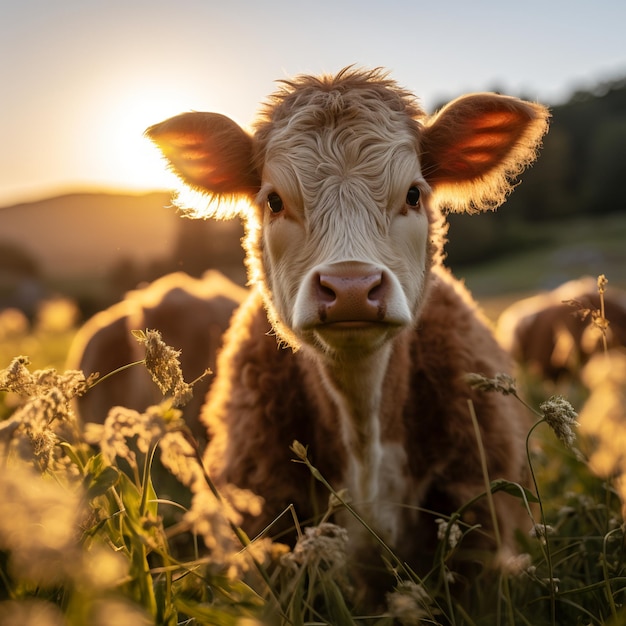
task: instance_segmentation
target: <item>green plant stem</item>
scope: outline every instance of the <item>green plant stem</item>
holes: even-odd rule
[[[606,593],[610,607],[612,616],[614,620],[617,620],[617,609],[613,595],[609,573],[607,567],[607,540],[611,534],[618,531],[620,529],[616,529],[604,535],[603,542],[603,558],[601,558],[604,581],[606,588]]]
[[[606,321],[605,312],[604,289],[599,289],[600,308],[600,312],[601,320],[606,324],[608,324],[608,321]],[[601,328],[601,334],[603,342],[603,351],[605,356],[608,356],[607,328],[604,324]]]
[[[541,544],[545,546],[545,554],[548,567],[548,573],[551,611],[551,623],[556,626],[556,596],[554,586],[553,566],[547,530],[546,529],[546,522],[544,510],[535,473],[533,468],[529,442],[532,434],[539,425],[546,421],[542,418],[531,427],[526,438],[526,452],[529,468],[535,491],[537,495],[540,512],[541,522],[543,526],[543,537],[545,544],[540,541]]]
[[[140,518],[145,517],[148,511],[148,504],[155,502],[155,500],[150,500],[149,497],[154,490],[152,486],[151,475],[151,469],[158,444],[158,441],[152,442],[148,451],[145,456],[143,467],[143,472],[141,486],[141,491],[142,495],[139,512]],[[172,588],[172,574],[168,567],[171,563],[165,533],[160,527],[161,540],[165,549],[159,551],[161,557],[165,568],[165,575],[166,589],[165,598],[169,601],[170,607],[167,608],[171,610]],[[153,572],[149,570],[151,577]]]
[[[150,472],[158,442],[153,442],[145,456],[143,467],[142,477],[140,486],[142,495],[139,514],[141,517],[146,516],[149,491],[150,481]]]
[[[485,483],[487,500],[492,520],[493,529],[498,553],[502,554],[502,543],[496,509],[493,494],[491,490],[491,483],[488,470],[486,455],[476,414],[472,401],[468,399],[468,406],[473,426],[478,448],[481,464],[482,473]],[[504,595],[507,602],[507,612],[509,624],[514,626],[515,622],[512,607],[512,603],[508,577],[506,574],[502,577]]]
[[[89,388],[93,388],[98,384],[117,374],[130,368],[136,366],[145,364],[145,359],[137,361],[121,366],[101,377],[96,378],[90,385]]]

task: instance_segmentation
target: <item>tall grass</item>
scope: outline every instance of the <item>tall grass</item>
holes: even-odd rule
[[[186,400],[192,387],[182,380],[176,354],[153,331],[136,335],[146,345],[146,359],[136,366],[147,366],[164,393],[164,402],[141,413],[117,406],[102,425],[80,425],[73,410],[73,399],[98,383],[77,372],[58,372],[53,369],[31,370],[27,357],[16,357],[0,374],[6,417],[0,427],[0,625],[64,626],[145,624],[251,626],[258,624],[305,626],[319,624],[384,626],[421,624],[469,626],[626,625],[626,574],[623,509],[625,500],[626,448],[610,449],[602,439],[602,426],[609,419],[626,424],[625,378],[602,376],[602,398],[614,393],[610,417],[602,414],[604,403],[586,401],[579,418],[569,402],[557,394],[527,407],[537,418],[527,438],[527,455],[536,490],[534,494],[515,484],[486,477],[483,497],[488,504],[496,491],[525,504],[533,525],[533,534],[518,535],[519,555],[495,572],[486,568],[469,581],[469,590],[461,603],[451,590],[456,576],[454,557],[468,535],[481,530],[461,524],[461,511],[437,517],[438,544],[430,571],[420,577],[385,544],[350,505],[348,495],[334,489],[308,458],[304,442],[292,444],[294,460],[307,465],[313,477],[329,490],[329,508],[318,524],[304,529],[291,510],[299,540],[293,549],[263,537],[248,538],[241,528],[242,516],[258,514],[262,503],[256,496],[231,486],[218,491],[202,466],[201,458],[176,406]],[[354,605],[355,591],[346,530],[332,523],[332,514],[342,507],[366,528],[395,581],[382,606],[366,615]],[[468,381],[485,393],[508,393],[525,402],[515,381],[502,375],[490,380],[474,375]],[[606,353],[612,376],[626,370],[621,356]],[[576,432],[579,419],[584,436]]]

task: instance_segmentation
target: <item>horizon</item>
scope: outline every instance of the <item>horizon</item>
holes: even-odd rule
[[[67,186],[51,187],[49,190],[43,189],[39,192],[33,191],[32,195],[25,195],[14,201],[7,203],[0,203],[0,211],[18,206],[42,203],[59,198],[83,195],[101,195],[138,197],[155,194],[171,194],[176,192],[171,188],[142,188],[106,186],[97,184],[92,186],[79,184],[73,186],[70,184]]]

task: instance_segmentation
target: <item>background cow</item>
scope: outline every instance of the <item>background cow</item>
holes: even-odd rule
[[[215,372],[217,352],[233,312],[243,299],[246,291],[215,271],[209,271],[199,280],[181,272],[167,275],[140,289],[129,292],[122,301],[95,315],[79,330],[73,342],[68,358],[68,368],[81,370],[87,375],[97,372],[102,376],[120,367],[145,358],[144,349],[131,334],[132,330],[158,329],[167,344],[182,352],[179,358],[186,382],[192,382],[208,368]],[[83,421],[103,422],[110,408],[116,404],[141,411],[164,398],[144,367],[137,366],[118,373],[95,386],[78,399],[78,410]],[[201,445],[206,442],[206,428],[201,425],[198,418],[204,398],[213,378],[213,374],[205,377],[195,385],[193,399],[182,409],[184,418]]]
[[[538,294],[514,303],[502,312],[497,322],[497,336],[501,343],[531,374],[543,379],[556,381],[565,376],[578,376],[581,368],[593,354],[603,350],[602,333],[592,322],[590,313],[583,317],[581,313],[592,310],[600,311],[600,299],[595,278],[587,277],[565,283],[552,291]],[[605,316],[609,323],[607,331],[607,347],[626,346],[626,292],[609,288],[604,295]]]

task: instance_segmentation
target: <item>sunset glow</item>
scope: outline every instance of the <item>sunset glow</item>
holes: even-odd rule
[[[178,180],[174,174],[169,171],[159,152],[143,133],[148,126],[185,110],[189,106],[184,103],[185,95],[155,92],[122,93],[120,98],[106,114],[100,134],[99,142],[102,150],[99,156],[104,174],[112,180],[117,180],[121,187],[144,189],[166,189],[174,187]]]
[[[441,6],[398,0],[382,4],[368,0],[339,3],[328,0],[302,5],[276,0],[271,7],[237,0],[224,4],[186,0],[176,3],[87,3],[70,0],[61,4],[35,0],[0,5],[0,54],[11,61],[0,66],[0,84],[4,85],[0,121],[0,206],[77,188],[160,189],[171,186],[173,178],[142,133],[146,127],[168,117],[189,110],[219,111],[245,125],[251,122],[260,103],[273,89],[274,81],[302,73],[333,73],[349,65],[387,68],[398,82],[420,97],[427,111],[465,92],[495,89],[551,105],[564,100],[577,88],[584,88],[626,74],[622,26],[626,18],[626,4],[605,0],[593,4],[576,1],[547,3],[537,0],[511,6],[490,0],[475,6],[456,0]]]

